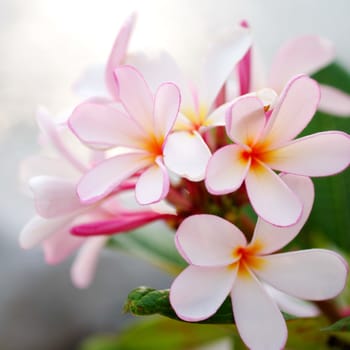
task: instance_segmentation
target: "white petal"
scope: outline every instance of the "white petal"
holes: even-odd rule
[[[167,171],[161,161],[158,160],[156,164],[153,165],[143,172],[137,181],[135,190],[136,198],[140,205],[144,205],[158,202],[163,199],[167,194],[169,190],[169,177]]]
[[[164,162],[169,169],[175,173],[192,181],[200,181],[204,179],[206,167],[210,157],[211,153],[208,147],[200,135],[196,132],[179,131],[170,134],[166,141],[164,148]]]
[[[90,285],[92,280],[94,277],[99,255],[106,242],[109,237],[103,236],[98,237],[93,237],[88,239],[84,244],[80,250],[73,264],[71,271],[71,278],[74,285],[79,288],[86,288]]]
[[[293,192],[300,199],[303,206],[303,211],[301,217],[296,224],[288,227],[280,227],[272,225],[261,218],[259,218],[255,228],[253,238],[250,245],[257,245],[259,248],[258,254],[267,254],[279,250],[289,243],[297,235],[304,225],[310,214],[314,199],[314,187],[312,181],[306,177],[287,174],[289,175],[281,175],[282,179]]]
[[[232,104],[232,101],[231,101],[221,105],[212,112],[207,118],[205,124],[208,126],[224,126],[226,122],[226,114],[229,108]]]
[[[202,215],[194,215],[187,218],[183,221],[176,232],[175,241],[178,249],[182,256],[191,264],[203,266],[219,266],[228,265],[234,262],[238,257],[234,255],[234,250],[238,247],[242,247],[246,246],[246,239],[242,232],[235,226],[229,222],[219,217],[212,215],[200,214]]]
[[[77,189],[78,194],[82,202],[89,203],[95,202],[108,194],[122,182],[131,176],[139,170],[149,165],[150,160],[145,158],[145,154],[141,153],[129,153],[116,156],[103,161],[86,173],[83,176],[78,184]]]
[[[242,156],[243,150],[241,146],[235,145],[229,145],[219,149],[218,151],[213,154],[208,163],[205,182],[208,191],[213,194],[223,194],[230,193],[238,189],[242,184],[247,175],[250,165],[250,160],[245,160]]]
[[[262,280],[285,293],[289,294],[298,298],[312,300],[321,300],[333,298],[341,292],[345,285],[347,276],[348,268],[347,264],[341,256],[329,250],[317,249],[308,250],[271,255],[259,258],[262,263],[260,268],[253,270]]]
[[[232,269],[225,267],[205,267],[189,266],[175,279],[170,289],[170,302],[178,317],[184,320],[193,322],[203,320],[209,317],[215,313],[228,295],[231,289],[237,273],[237,269]]]
[[[331,86],[324,85],[320,84],[321,92],[321,99],[319,104],[318,109],[327,113],[332,114],[337,116],[348,117],[350,116],[350,95],[346,93]]]
[[[234,317],[238,331],[245,344],[252,350],[282,350],[287,339],[287,328],[282,315],[275,303],[266,292],[263,287],[251,273],[247,271],[243,274],[239,273],[233,287],[231,296],[232,300]]]
[[[255,162],[249,171],[245,182],[248,195],[252,206],[257,214],[266,221],[274,225],[281,226],[289,226],[296,223],[301,216],[302,212],[302,204],[299,199],[277,174],[275,174],[272,170],[260,163]]]
[[[350,162],[350,136],[342,132],[330,131],[328,132],[322,132],[310,135],[296,140],[282,147],[267,153],[266,154],[266,163],[272,168],[280,171],[309,176],[326,176],[338,173],[348,167]]]

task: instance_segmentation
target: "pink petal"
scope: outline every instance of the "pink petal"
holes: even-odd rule
[[[153,123],[153,97],[149,88],[142,75],[134,67],[124,65],[115,69],[115,77],[117,84],[119,97],[125,109],[146,132],[150,132],[154,130]]]
[[[153,113],[154,117],[154,125],[158,136],[167,136],[173,127],[175,123],[179,110],[181,97],[180,92],[177,86],[172,83],[164,83],[160,85],[155,95],[154,104],[154,109]]]
[[[283,349],[287,338],[287,328],[281,313],[273,300],[272,300],[258,280],[248,270],[243,274],[238,273],[231,295],[232,300],[234,317],[238,331],[242,339],[248,348],[256,350],[275,349]]]
[[[254,270],[258,277],[274,287],[297,298],[313,300],[321,300],[333,298],[343,290],[346,282],[348,267],[344,259],[338,254],[328,250],[318,249],[307,250],[271,255],[259,258],[262,263],[260,268]]]
[[[229,222],[219,217],[212,215],[201,214],[188,217],[181,223],[176,233],[175,240],[178,249],[182,256],[191,264],[202,266],[223,266],[228,265],[236,261],[239,257],[234,255],[234,250],[240,246],[244,247],[247,243],[245,237],[239,229]]]
[[[249,171],[245,182],[247,191],[251,204],[255,211],[261,218],[270,223],[277,226],[289,226],[295,224],[301,216],[302,212],[302,204],[299,199],[280,177],[267,167],[256,162]]]
[[[236,27],[235,29],[227,33],[216,41],[214,45],[210,49],[204,63],[201,82],[199,84],[200,94],[200,101],[204,101],[209,108],[212,105],[221,88],[237,64],[243,57],[251,45],[251,34],[249,29],[241,27]]]
[[[278,290],[267,284],[262,284],[269,295],[277,304],[280,309],[288,314],[293,315],[299,317],[315,317],[319,315],[320,311],[315,304],[298,299],[282,292]]]
[[[169,169],[175,173],[192,181],[200,181],[204,179],[206,166],[207,166],[211,153],[207,145],[202,138],[200,134],[196,132],[179,131],[173,133],[168,137],[164,146],[164,162]]]
[[[76,192],[76,186],[75,182],[63,179],[47,176],[38,176],[30,179],[30,186],[33,192],[36,209],[39,215],[45,218],[50,218],[70,214],[75,211],[82,209],[83,207]]]
[[[350,95],[346,93],[331,86],[320,84],[321,92],[321,97],[318,109],[327,113],[332,114],[337,116],[348,117],[350,116]]]
[[[144,205],[158,202],[163,199],[168,194],[170,185],[168,172],[161,160],[157,159],[157,163],[151,166],[142,173],[138,179],[136,185],[135,190],[136,198],[140,205]]]
[[[250,167],[251,161],[243,159],[242,154],[243,150],[241,146],[235,145],[229,145],[219,149],[218,151],[213,154],[208,163],[206,174],[205,183],[208,190],[211,194],[219,195],[233,192],[241,186],[246,177]]]
[[[315,80],[303,75],[299,75],[289,81],[282,92],[280,98],[272,112],[271,116],[268,121],[263,138],[266,138],[270,148],[284,144],[284,143],[293,139],[307,126],[315,113],[320,99],[320,91],[319,86]]]
[[[83,175],[77,187],[77,191],[81,201],[85,203],[90,203],[95,202],[107,195],[122,182],[134,174],[139,170],[149,165],[149,161],[143,153],[129,153],[116,156],[105,160],[100,163]]]
[[[130,118],[121,111],[110,105],[86,102],[79,105],[73,112],[69,120],[69,125],[74,134],[84,143],[86,143],[93,147],[102,148],[108,148],[116,145],[134,148],[137,147],[137,141],[144,136],[142,129],[138,126],[132,118]]]
[[[231,289],[237,273],[237,269],[230,269],[226,267],[205,267],[189,266],[175,279],[170,289],[170,302],[178,317],[184,320],[192,322],[206,319],[215,313],[221,305],[229,293]]]
[[[310,75],[332,62],[335,56],[335,52],[334,45],[327,39],[316,36],[302,36],[291,40],[281,47],[275,56],[271,68],[269,85],[278,91],[281,91],[284,85],[289,79],[298,74],[303,73]]]
[[[136,16],[134,12],[125,22],[121,28],[116,38],[112,49],[109,56],[105,71],[105,82],[108,89],[110,93],[113,97],[118,98],[116,83],[114,77],[114,69],[121,65],[125,59],[126,54],[131,34],[136,20]]]
[[[261,100],[254,96],[243,96],[243,97],[236,99],[232,106],[228,109],[226,117],[226,129],[227,133],[233,141],[242,145],[246,145],[250,147],[254,145],[258,139],[265,125],[266,119],[264,111],[264,106]]]
[[[65,229],[56,232],[45,240],[42,244],[43,250],[44,250],[45,260],[48,264],[58,264],[66,259],[82,245],[85,241],[83,238],[74,236],[70,234],[69,229]]]
[[[271,168],[282,171],[297,174],[308,176],[326,176],[338,173],[347,168],[350,162],[350,137],[342,132],[331,131],[327,132],[322,132],[318,133],[298,139],[282,147],[267,153],[266,154],[267,163]]]
[[[261,218],[259,218],[255,228],[254,235],[250,245],[255,245],[256,243],[259,247],[258,255],[268,254],[282,248],[295,238],[302,228],[310,215],[314,199],[314,187],[312,182],[309,178],[305,177],[288,174],[280,176],[283,180],[296,196],[300,199],[303,206],[303,211],[301,217],[296,224],[288,227],[279,227],[272,225]]]
[[[78,288],[87,288],[91,283],[94,277],[98,260],[99,255],[106,242],[108,237],[103,236],[97,237],[89,238],[84,244],[80,250],[73,264],[71,271],[71,278],[74,285]]]

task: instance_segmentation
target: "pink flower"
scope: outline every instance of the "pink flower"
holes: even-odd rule
[[[341,292],[345,285],[347,274],[347,263],[336,253],[322,249],[315,249],[275,254],[271,254],[285,246],[296,236],[309,216],[313,202],[313,186],[311,180],[306,177],[291,175],[283,175],[283,181],[302,199],[304,210],[301,218],[296,225],[285,228],[273,226],[259,217],[251,243],[247,243],[244,234],[236,227],[222,218],[210,215],[196,215],[186,218],[178,229],[175,239],[179,252],[190,265],[174,281],[170,290],[170,302],[176,313],[183,320],[194,322],[204,320],[215,313],[228,295],[231,295],[234,318],[240,335],[247,346],[253,350],[267,349],[276,350],[283,348],[287,338],[287,329],[285,321],[276,303],[264,286],[266,284],[296,298],[311,300],[322,300],[332,298]]]
[[[137,201],[141,204],[148,204],[158,202],[166,196],[169,190],[169,176],[163,162],[163,151],[169,134],[176,120],[180,104],[180,94],[178,89],[173,83],[163,83],[153,95],[141,74],[135,69],[130,66],[121,66],[115,70],[117,85],[118,95],[122,105],[86,102],[78,106],[74,111],[69,122],[71,128],[81,141],[93,147],[98,147],[112,148],[118,146],[123,146],[129,148],[125,152],[104,160],[84,174],[78,185],[77,189],[80,199],[85,203],[95,202],[112,192],[120,183],[136,174],[139,175],[135,189]]]
[[[350,137],[345,133],[333,131],[316,133],[293,141],[294,137],[298,135],[309,122],[316,110],[320,95],[317,83],[308,77],[302,75],[294,78],[287,84],[278,101],[272,111],[256,96],[243,96],[237,99],[228,110],[226,124],[226,132],[234,143],[219,149],[209,161],[205,180],[208,191],[213,194],[225,194],[235,191],[245,182],[246,189],[251,203],[257,214],[270,223],[280,226],[287,226],[295,223],[302,214],[302,205],[299,199],[288,186],[272,169],[282,172],[308,176],[327,176],[341,171],[349,165],[350,159]]]

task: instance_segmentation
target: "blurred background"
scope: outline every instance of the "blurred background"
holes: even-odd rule
[[[79,98],[72,92],[72,86],[84,70],[93,64],[104,63],[121,24],[132,11],[138,11],[138,21],[131,42],[130,51],[159,48],[167,50],[190,69],[194,69],[203,49],[217,32],[246,18],[254,30],[255,42],[261,50],[262,57],[267,66],[276,50],[285,40],[301,34],[318,34],[331,39],[336,45],[339,61],[350,70],[349,20],[350,4],[349,0],[263,0],[138,0],[30,0],[0,0],[0,153],[1,157],[0,244],[0,350],[59,350],[76,349],[80,341],[89,334],[99,331],[116,331],[131,320],[122,313],[122,305],[129,291],[140,285],[149,285],[155,288],[169,288],[171,278],[158,270],[128,256],[106,252],[98,265],[97,278],[89,289],[81,291],[71,285],[69,274],[71,260],[59,266],[46,266],[40,249],[22,252],[17,243],[19,231],[34,212],[31,200],[19,191],[17,171],[20,160],[38,151],[35,112],[38,105],[44,105],[54,113],[60,113],[79,103]]]

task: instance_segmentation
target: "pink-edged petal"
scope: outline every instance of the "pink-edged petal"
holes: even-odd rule
[[[227,133],[233,141],[242,145],[246,145],[250,147],[254,145],[258,139],[266,123],[266,117],[264,111],[264,106],[261,100],[254,96],[244,96],[235,100],[231,107],[228,109],[226,117],[226,129]]]
[[[80,237],[76,237],[70,234],[70,233],[68,228],[58,231],[43,241],[42,244],[43,249],[46,263],[54,265],[60,263],[66,259],[82,245],[86,241]]]
[[[233,310],[235,320],[238,331],[242,339],[249,349],[260,350],[282,350],[287,339],[287,328],[283,317],[276,304],[267,293],[259,281],[247,269],[243,273],[239,272],[234,284],[231,296],[232,300]]]
[[[335,56],[335,52],[334,45],[327,39],[316,36],[303,36],[292,39],[282,46],[277,53],[273,61],[270,74],[269,85],[278,91],[281,91],[285,83],[294,76],[301,73],[312,74],[318,70],[332,62]]]
[[[105,70],[105,82],[108,89],[110,93],[113,97],[118,98],[116,83],[114,77],[114,70],[124,62],[130,38],[135,24],[136,18],[135,13],[132,13],[129,18],[125,21],[118,34],[116,38],[108,59],[107,64]]]
[[[170,302],[178,317],[184,320],[192,322],[206,319],[215,313],[229,294],[237,274],[237,268],[219,267],[207,267],[189,266],[175,279],[170,289]]]
[[[136,124],[134,120],[121,111],[111,105],[86,102],[76,107],[69,120],[69,125],[74,134],[84,143],[97,148],[108,148],[116,145],[134,148],[138,145],[137,141],[144,136],[143,130]]]
[[[95,202],[108,194],[122,182],[131,176],[139,170],[149,165],[150,161],[143,153],[129,153],[120,155],[104,160],[86,173],[83,176],[78,184],[77,189],[78,194],[82,202],[89,203]]]
[[[157,159],[155,164],[151,166],[142,173],[139,178],[136,184],[135,191],[136,198],[139,204],[144,205],[158,202],[166,197],[169,191],[170,182],[168,173],[161,159]]]
[[[280,171],[309,176],[326,176],[338,173],[348,167],[350,160],[350,136],[342,132],[331,131],[327,132],[322,132],[310,135],[296,140],[290,143],[285,146],[266,153],[267,159],[266,163],[272,168]]]
[[[348,270],[348,266],[345,260],[338,254],[329,250],[319,249],[312,249],[301,251],[284,253],[266,256],[258,258],[261,262],[260,267],[254,270],[257,276],[265,282],[286,293],[298,298],[312,300],[321,300],[333,298],[341,292],[345,286]]]
[[[160,85],[155,95],[154,104],[154,109],[153,113],[154,117],[154,125],[158,136],[165,136],[169,134],[174,125],[179,111],[181,98],[179,89],[175,84],[171,83],[164,83]]]
[[[217,108],[211,113],[210,113],[205,122],[205,126],[211,127],[212,126],[224,126],[226,122],[226,113],[229,108],[232,104],[232,101],[231,101],[221,105]]]
[[[47,176],[38,176],[31,179],[29,183],[34,195],[35,206],[38,214],[45,218],[50,218],[70,214],[83,208],[83,203],[82,205],[76,191],[76,183],[68,180]]]
[[[246,239],[242,232],[235,226],[229,222],[217,216],[204,214],[200,214],[191,216],[185,219],[178,228],[175,238],[176,245],[179,251],[186,261],[192,264],[202,266],[223,266],[231,264],[239,258],[239,256],[235,256],[234,252],[237,247],[243,247],[247,244]]]
[[[164,156],[164,162],[169,169],[175,173],[192,181],[200,181],[204,179],[206,169],[211,153],[206,143],[198,132],[178,131],[169,135],[166,141],[163,152]]]
[[[308,177],[298,176],[289,174],[285,174],[281,176],[283,180],[296,196],[300,199],[303,206],[303,210],[302,215],[296,224],[288,227],[278,227],[267,222],[260,218],[259,218],[255,228],[254,234],[250,245],[259,247],[258,254],[261,255],[268,254],[282,248],[295,238],[304,225],[310,214],[314,199],[314,187],[312,182]]]
[[[202,73],[202,78],[199,84],[199,97],[200,101],[204,101],[209,108],[212,105],[221,88],[237,64],[245,54],[251,45],[251,33],[249,29],[241,27],[235,27],[235,28],[218,39],[210,49],[204,63]]]
[[[118,89],[118,95],[125,109],[136,122],[147,132],[153,131],[153,96],[146,82],[140,72],[139,72],[133,67],[125,65],[126,66],[121,66],[115,69],[115,77]]]
[[[72,221],[73,217],[72,215],[68,215],[62,217],[51,219],[47,219],[37,216],[33,217],[24,227],[20,233],[19,240],[20,246],[24,249],[31,249],[51,235],[56,233],[59,230],[68,229],[67,225]]]
[[[237,145],[230,145],[223,147],[213,154],[208,163],[206,174],[205,183],[207,188],[210,193],[218,195],[223,194],[230,193],[238,189],[242,184],[246,177],[250,167],[251,162],[250,159],[245,159],[242,155],[243,150],[241,146]]]
[[[94,277],[98,260],[99,255],[106,242],[108,237],[103,236],[99,237],[88,238],[80,250],[75,260],[71,269],[71,278],[74,285],[79,288],[87,288],[91,283]]]
[[[278,290],[267,284],[263,284],[265,289],[270,296],[277,304],[280,309],[288,314],[293,315],[299,317],[315,317],[319,315],[320,311],[315,304],[293,297]]]
[[[350,117],[350,95],[338,89],[331,86],[320,84],[321,93],[321,97],[318,109],[327,113],[338,116],[343,117]]]
[[[255,162],[249,171],[245,182],[248,195],[251,204],[257,214],[266,221],[277,226],[289,226],[295,224],[301,216],[302,212],[302,204],[299,199],[282,179],[270,169],[261,163]]]
[[[289,81],[282,92],[280,98],[272,112],[265,129],[263,136],[271,147],[275,147],[293,139],[307,126],[315,113],[320,99],[320,89],[318,83],[314,80],[304,75],[299,75]]]

